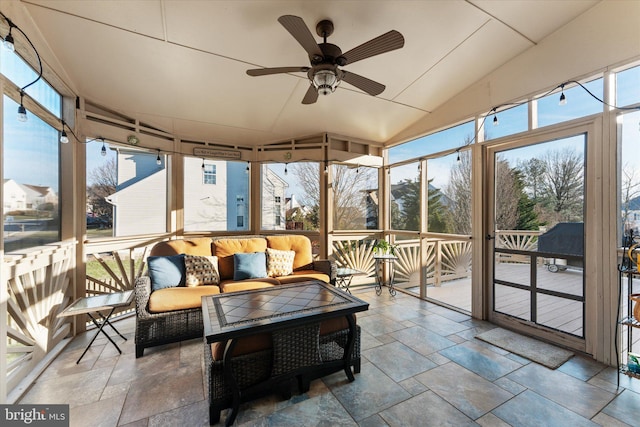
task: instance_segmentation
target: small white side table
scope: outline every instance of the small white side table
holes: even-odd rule
[[[122,351],[104,329],[104,325],[107,324],[121,337],[125,340],[127,340],[112,324],[109,320],[116,308],[129,306],[132,302],[134,297],[134,290],[129,291],[113,293],[88,297],[81,297],[75,301],[58,314],[58,317],[63,317],[87,314],[98,328],[97,332],[93,337],[76,363],[78,364],[91,346],[99,334],[103,333],[116,348],[121,355]],[[98,319],[91,314],[95,313],[102,319],[98,323]],[[106,316],[100,312],[109,310]]]

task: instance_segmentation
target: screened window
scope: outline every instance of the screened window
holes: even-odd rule
[[[640,159],[638,156],[638,147],[640,147],[640,134],[638,131],[638,125],[640,122],[640,111],[625,113],[618,116],[618,134],[621,135],[620,178],[620,192],[621,228],[619,231],[619,242],[621,242],[623,233],[628,233],[629,230],[633,230],[633,235],[638,235],[640,231]]]
[[[378,172],[376,168],[351,165],[332,165],[332,180],[331,187],[333,191],[333,220],[334,228],[338,230],[354,230],[375,229],[379,227],[378,215],[379,209],[378,184]]]
[[[249,177],[246,162],[216,160],[208,159],[204,160],[204,169],[202,159],[184,156],[184,229],[191,232],[206,231],[235,231],[247,229],[247,222],[245,218],[248,212],[247,205],[249,198]]]
[[[457,153],[433,159],[427,160],[427,207],[428,211],[427,228],[429,232],[451,233],[458,234],[471,234],[471,150],[464,150]]]
[[[86,172],[87,182],[86,215],[87,237],[116,237],[166,232],[167,226],[167,177],[166,160],[157,165],[158,153],[129,146],[121,146],[100,140],[89,140],[86,145]]]
[[[420,230],[420,171],[417,163],[411,163],[411,164],[390,168],[390,213],[391,229],[396,230],[412,230],[416,231]]]
[[[216,165],[214,164],[206,164],[205,162],[203,170],[203,182],[204,184],[215,185],[216,183]]]
[[[319,230],[320,180],[320,164],[316,162],[296,162],[294,163],[270,163],[261,165],[261,229],[266,230]]]
[[[60,240],[60,199],[59,152],[58,131],[30,112],[28,122],[19,122],[16,115],[18,104],[8,97],[4,95],[3,139],[4,143],[2,160],[4,169],[3,184],[3,205],[4,245],[5,253],[55,242]]]
[[[391,148],[389,151],[389,160],[392,164],[398,162],[426,155],[440,152],[446,150],[461,147],[469,144],[475,141],[475,126],[473,120],[420,138]]]
[[[20,88],[34,81],[38,75],[23,59],[16,54],[8,51],[5,49],[0,49],[0,72],[8,78]],[[61,117],[61,111],[62,99],[61,95],[50,86],[44,79],[40,79],[34,84],[28,87],[25,92],[43,106],[54,115],[59,118]],[[11,111],[16,112],[17,108]]]
[[[565,101],[561,105],[560,98],[562,92],[555,92],[537,100],[538,106],[538,126],[542,127],[559,123],[594,114],[601,113],[603,110],[602,103],[597,100],[581,87],[577,85],[570,86],[566,85],[563,90],[565,97]],[[600,99],[603,99],[603,79],[600,78],[583,84],[592,94]]]
[[[524,104],[498,111],[488,115],[484,121],[484,140],[489,140],[528,131],[528,103],[525,102]]]
[[[620,107],[640,103],[640,66],[636,66],[616,73],[616,105]]]

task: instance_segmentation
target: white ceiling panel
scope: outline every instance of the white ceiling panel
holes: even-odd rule
[[[378,1],[337,0],[327,1],[194,1],[162,0],[116,1],[31,0],[22,2],[39,31],[61,68],[56,74],[71,78],[70,85],[87,101],[170,131],[185,139],[253,145],[326,132],[384,143],[508,60],[526,50],[592,6],[594,1],[492,1],[488,0]],[[286,13],[302,18],[318,43],[322,40],[315,32],[316,22],[331,18],[336,29],[327,41],[337,45],[345,52],[394,28],[406,38],[404,48],[348,64],[343,68],[387,86],[385,90],[375,98],[344,82],[332,94],[311,105],[300,104],[309,84],[305,73],[249,77],[245,71],[250,68],[310,65],[306,52],[276,19]]]

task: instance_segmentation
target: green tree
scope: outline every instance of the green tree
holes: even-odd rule
[[[427,227],[430,232],[450,233],[453,231],[451,215],[442,200],[443,194],[440,189],[431,185],[432,179],[428,181],[428,220]]]
[[[539,220],[538,215],[535,209],[536,205],[536,201],[528,196],[525,190],[525,184],[523,178],[523,172],[515,168],[514,173],[514,184],[519,195],[517,206],[517,213],[516,230],[538,230],[540,225],[544,225]]]

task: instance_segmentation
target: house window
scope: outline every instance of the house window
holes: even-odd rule
[[[276,227],[281,225],[281,197],[279,196],[275,196],[274,205],[275,223]]]
[[[203,182],[204,184],[208,184],[215,185],[216,183],[216,165],[210,164],[205,164],[203,170]]]

